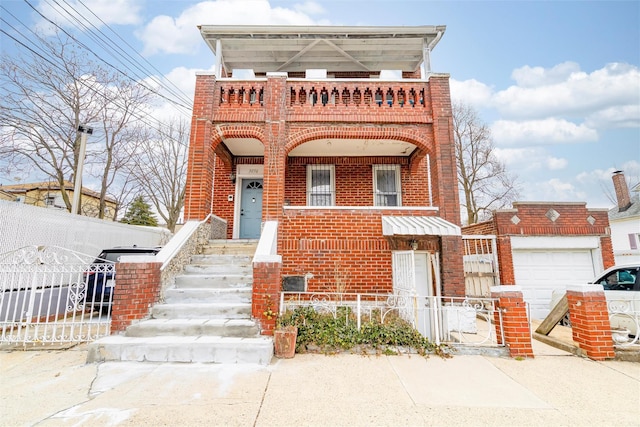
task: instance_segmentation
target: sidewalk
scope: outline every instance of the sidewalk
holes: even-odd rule
[[[596,362],[570,355],[541,343],[535,343],[536,358],[525,360],[459,355],[447,360],[432,355],[428,360],[419,356],[296,355],[294,359],[273,361],[270,366],[240,365],[161,364],[124,362],[85,365],[86,346],[62,350],[0,352],[0,425],[75,426],[211,426],[249,426],[466,425],[512,426],[517,425],[640,426],[640,364],[620,361]]]

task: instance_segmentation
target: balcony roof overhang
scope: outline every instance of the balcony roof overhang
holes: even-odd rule
[[[228,75],[235,69],[253,69],[255,73],[279,72],[303,72],[309,69],[324,69],[330,72],[349,72],[360,71],[378,73],[382,70],[399,70],[409,72],[416,72],[445,32],[446,26],[406,26],[388,27],[344,26],[224,26],[200,25],[199,29],[202,36]]]

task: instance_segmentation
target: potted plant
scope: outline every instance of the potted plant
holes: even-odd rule
[[[277,326],[274,332],[274,340],[275,356],[279,358],[293,358],[295,354],[296,344],[298,329],[295,325],[284,325],[282,326]]]
[[[298,329],[296,325],[294,324],[293,319],[285,314],[284,316],[280,315],[276,316],[276,327],[274,331],[274,344],[275,356],[279,358],[293,358],[295,354],[296,344]]]
[[[274,342],[274,352],[276,357],[281,358],[293,358],[295,353],[297,335],[298,329],[293,322],[290,316],[281,316],[273,310],[271,297],[267,295],[267,307],[263,314],[267,320],[271,320],[275,319]]]

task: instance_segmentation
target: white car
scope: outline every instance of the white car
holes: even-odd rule
[[[629,342],[638,343],[638,331],[640,327],[640,265],[636,264],[618,265],[607,269],[588,284],[602,284],[607,302],[612,330],[621,332],[614,333],[614,339],[620,343]],[[565,294],[565,290],[558,289],[553,291],[550,306],[552,309]],[[568,315],[559,324],[570,326]]]

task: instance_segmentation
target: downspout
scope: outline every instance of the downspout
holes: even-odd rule
[[[430,43],[426,44],[426,39],[423,39],[423,58],[424,72],[423,79],[426,79],[431,74],[430,53],[431,51],[439,41],[442,37],[443,33],[442,31],[438,31],[436,36]]]

